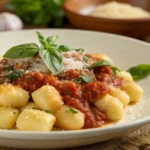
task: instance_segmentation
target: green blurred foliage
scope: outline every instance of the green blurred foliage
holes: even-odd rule
[[[24,23],[32,25],[46,25],[50,23],[56,27],[58,27],[62,26],[64,17],[65,15],[61,7],[65,0],[11,0],[11,1],[6,4],[8,5],[6,5],[9,10],[13,11],[22,19]]]

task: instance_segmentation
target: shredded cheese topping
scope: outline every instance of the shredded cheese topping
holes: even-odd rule
[[[116,2],[109,2],[107,3],[99,6],[90,14],[93,16],[100,17],[111,18],[128,19],[141,18],[145,18],[150,17],[150,13],[141,8],[129,5],[129,4],[122,3]]]

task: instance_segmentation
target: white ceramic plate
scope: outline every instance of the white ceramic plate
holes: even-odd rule
[[[5,147],[38,149],[59,148],[63,148],[80,146],[94,143],[103,141],[121,136],[138,128],[150,122],[150,76],[138,83],[143,87],[145,93],[143,97],[138,104],[128,107],[125,111],[124,119],[122,121],[100,128],[76,131],[61,131],[45,133],[35,132],[28,132],[0,130],[0,145]],[[133,39],[115,35],[102,33],[85,31],[75,30],[51,30],[38,30],[46,36],[53,35],[58,35],[60,38],[60,42],[74,48],[83,48],[87,50],[86,52],[95,53],[102,53],[110,56],[116,65],[123,70],[125,70],[132,66],[142,63],[150,63],[150,44],[138,41]],[[35,30],[27,30],[29,31],[8,32],[0,33],[0,53],[4,53],[7,49],[15,45],[24,43],[33,42],[38,42],[36,35]]]

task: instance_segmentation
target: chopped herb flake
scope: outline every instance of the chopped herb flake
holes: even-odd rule
[[[83,57],[83,61],[87,63],[88,62],[88,58],[84,56]]]
[[[94,80],[93,76],[85,75],[80,75],[79,77],[73,80],[75,82],[80,83],[84,83],[87,82],[85,83],[91,82],[95,81]]]
[[[64,111],[73,113],[75,114],[79,112],[73,108],[68,108]]]
[[[5,76],[3,77],[5,78],[3,78],[5,82],[14,81],[15,80],[25,73],[25,70],[16,70],[10,73]]]
[[[43,111],[49,114],[51,114],[53,113],[49,110],[45,110]]]
[[[31,108],[34,109],[39,110],[35,107]]]

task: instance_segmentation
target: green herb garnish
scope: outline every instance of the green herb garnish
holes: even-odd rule
[[[10,73],[5,76],[4,75],[3,81],[4,79],[4,82],[14,81],[15,80],[25,73],[25,70],[16,70]]]
[[[35,107],[31,108],[34,109],[39,110]]]
[[[58,40],[58,36],[50,36],[47,38],[47,43],[48,41],[49,45],[56,47],[58,45],[56,44]]]
[[[38,37],[41,44],[42,45],[40,49],[39,54],[43,60],[45,64],[49,69],[52,73],[56,75],[61,72],[62,68],[62,55],[58,48],[57,49],[56,43],[52,40],[48,42],[41,33],[37,32]]]
[[[65,45],[61,45],[57,48],[61,51],[64,52],[66,52],[71,50],[71,48]]]
[[[75,82],[80,83],[84,83],[87,82],[85,83],[91,82],[95,81],[94,80],[93,76],[85,75],[80,75],[79,77],[73,80]]]
[[[111,68],[114,76],[115,76],[118,74],[116,73],[120,71],[121,70],[116,67],[112,65]]]
[[[10,58],[14,59],[25,58],[32,57],[36,54],[39,53],[40,56],[45,64],[54,75],[55,75],[59,74],[62,70],[62,52],[65,52],[70,50],[70,48],[64,45],[58,46],[57,43],[58,37],[56,36],[50,36],[47,38],[46,38],[39,32],[37,32],[37,34],[39,41],[41,45],[40,47],[34,43],[23,44],[21,45],[15,46],[11,48],[4,54],[4,58]],[[78,51],[82,49],[77,49]]]
[[[34,56],[35,54],[39,52],[40,49],[39,48],[35,43],[31,43],[27,44],[24,44],[16,46],[15,46],[11,48],[5,53],[3,57],[6,58],[11,58],[16,59],[21,58],[25,58]]]
[[[41,47],[39,47],[34,43],[24,44],[16,46],[15,46],[10,49],[4,54],[4,58],[10,58],[15,59],[31,57],[38,53],[40,53],[39,54],[47,67],[48,67],[51,72],[56,75],[61,72],[62,68],[62,56],[61,52],[56,43],[56,42],[58,38],[57,36],[51,36],[46,39],[40,32],[37,32],[38,38],[41,45]]]
[[[79,112],[73,108],[66,108],[65,110],[66,112],[70,112],[75,114]]]
[[[83,57],[83,61],[87,63],[88,62],[88,58],[84,56]]]
[[[82,53],[84,52],[84,49],[80,48],[76,49],[73,49],[77,52]]]
[[[110,62],[106,60],[102,60],[97,62],[96,62],[92,64],[89,68],[90,69],[92,69],[96,67],[105,66],[111,66],[112,65],[111,62]]]
[[[53,113],[49,110],[45,110],[43,111],[49,114],[51,114]]]
[[[106,60],[102,60],[100,61],[96,62],[92,64],[89,68],[90,70],[96,67],[105,66],[110,66],[110,67],[112,70],[114,76],[116,76],[117,72],[121,70],[111,64],[112,63]]]
[[[131,68],[127,70],[132,76],[134,80],[138,80],[148,76],[149,74],[150,76],[150,64],[140,64],[140,65],[132,67]]]

